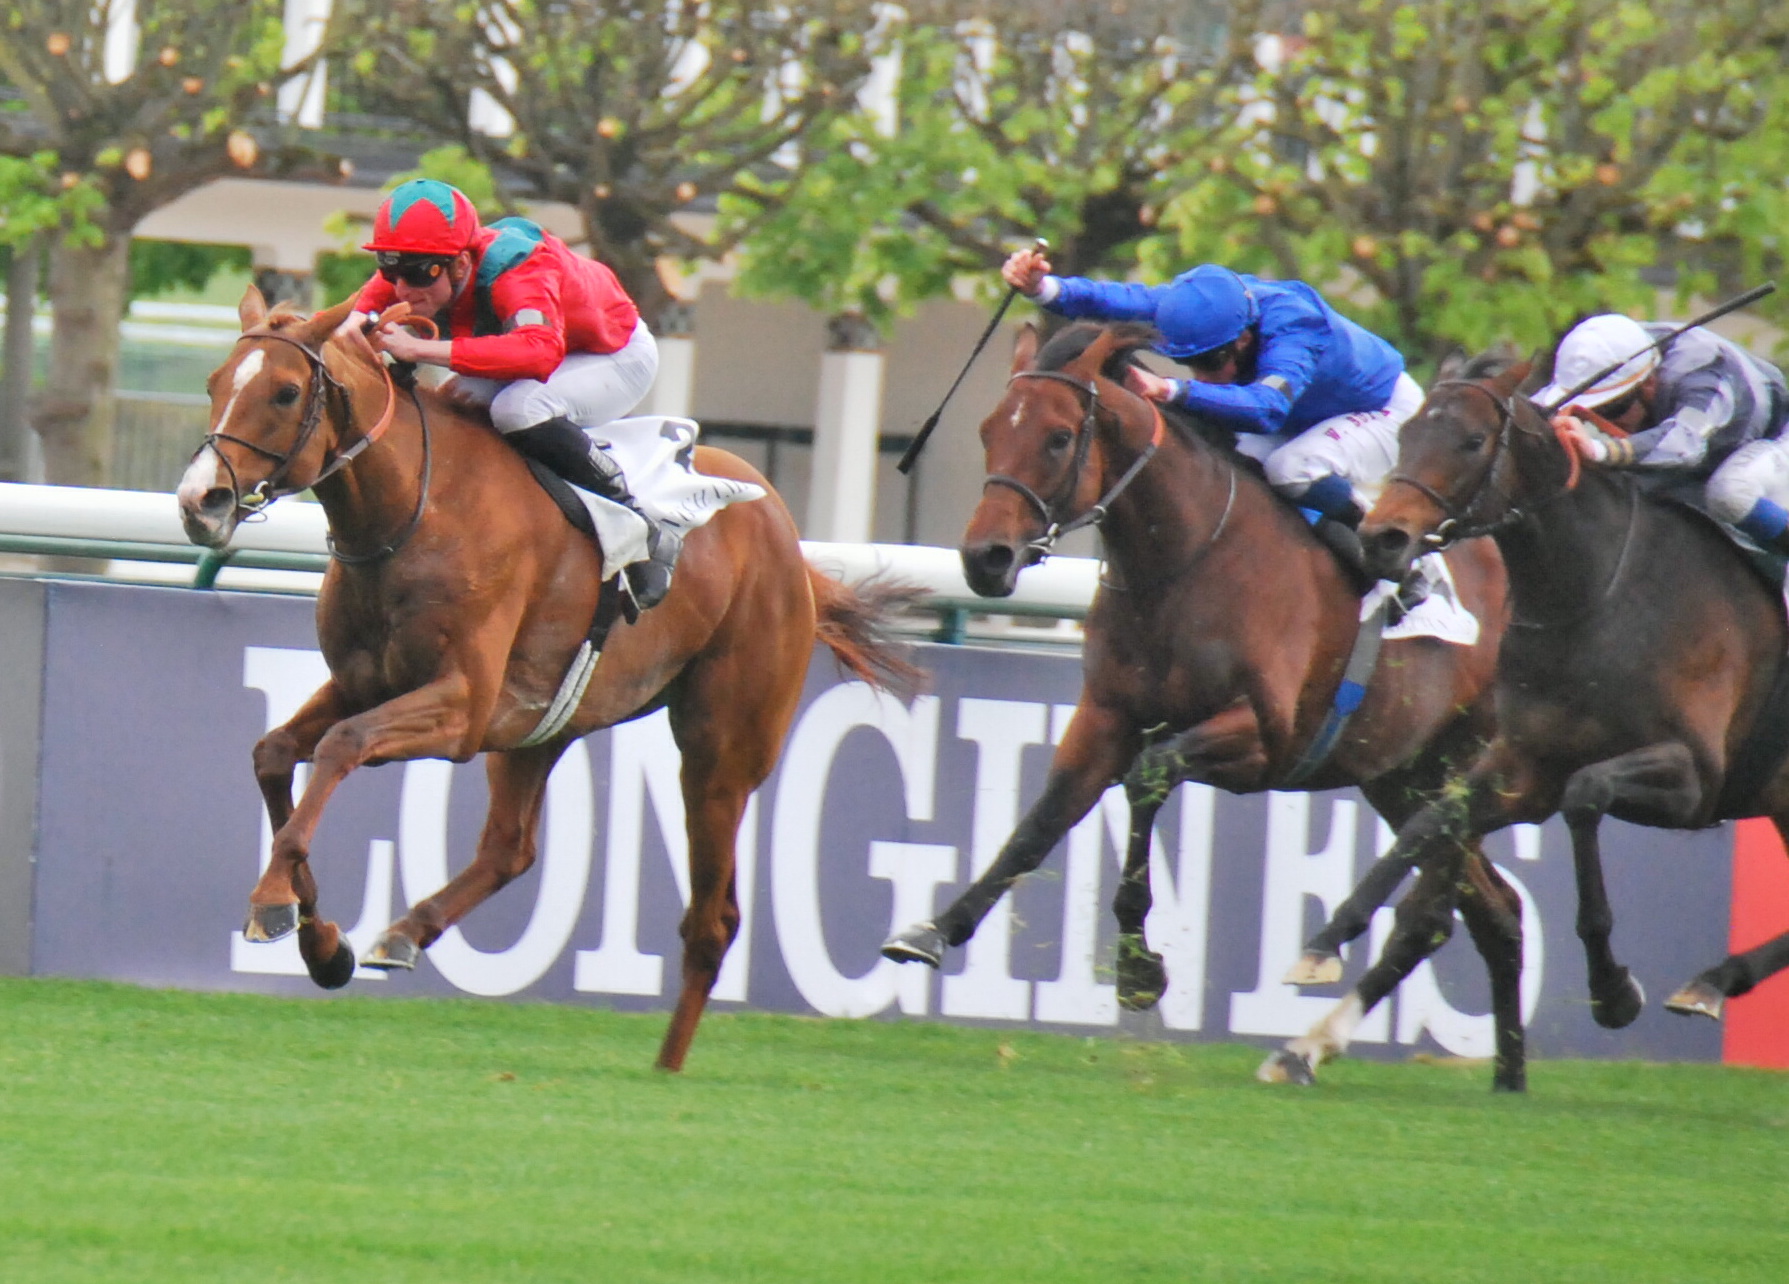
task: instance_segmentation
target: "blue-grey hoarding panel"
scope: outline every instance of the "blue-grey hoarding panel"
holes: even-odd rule
[[[45,612],[45,591],[41,581],[0,579],[0,708],[0,974],[25,974],[30,964],[32,861],[35,838]]]
[[[717,1003],[844,1016],[897,1015],[1099,1033],[1120,1028],[1110,969],[1114,933],[1109,913],[1128,819],[1116,789],[937,972],[881,961],[876,949],[890,929],[934,912],[991,858],[1039,789],[1079,688],[1078,662],[1062,655],[928,646],[918,656],[934,675],[929,692],[904,703],[840,680],[824,652],[817,656],[781,765],[756,796],[739,841],[742,932],[716,990]],[[35,971],[163,984],[312,995],[290,942],[247,946],[236,933],[269,840],[248,758],[255,738],[287,717],[322,679],[307,600],[63,583],[49,597]],[[359,974],[354,988],[373,993],[515,996],[656,1011],[674,1000],[685,871],[675,747],[663,713],[574,744],[554,773],[544,813],[539,865],[441,938],[414,975]],[[1172,1038],[1280,1039],[1305,1029],[1334,1000],[1277,983],[1304,938],[1390,838],[1353,791],[1235,797],[1188,785],[1158,820],[1151,940],[1168,958],[1173,980],[1157,1014],[1123,1026]],[[331,800],[312,853],[324,910],[362,951],[389,922],[470,860],[485,806],[482,768],[423,761],[356,772]],[[1495,835],[1491,853],[1529,899],[1527,998],[1538,1053],[1715,1060],[1719,1031],[1650,1010],[1627,1032],[1602,1032],[1587,1013],[1568,848],[1559,825]],[[1655,999],[1725,950],[1731,834],[1667,834],[1610,824],[1606,843],[1620,948]],[[1464,931],[1363,1025],[1354,1049],[1364,1055],[1489,1052],[1483,973]]]

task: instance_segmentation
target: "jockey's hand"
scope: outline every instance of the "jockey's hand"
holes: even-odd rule
[[[1164,402],[1170,399],[1174,390],[1173,382],[1139,366],[1132,366],[1127,370],[1124,383],[1128,389],[1152,401]]]
[[[368,337],[375,351],[389,353],[396,361],[424,364],[447,365],[449,360],[450,343],[446,341],[422,338],[402,326],[398,321],[381,323]]]
[[[1595,427],[1584,422],[1569,414],[1561,413],[1552,419],[1551,424],[1562,439],[1584,460],[1591,463],[1605,463],[1611,458],[1612,444],[1609,438]]]
[[[1051,265],[1046,255],[1033,247],[1013,252],[1002,267],[1002,277],[1011,286],[1028,297],[1034,296],[1041,287],[1044,277],[1052,273]]]

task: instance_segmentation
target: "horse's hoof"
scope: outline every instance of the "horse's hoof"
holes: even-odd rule
[[[1165,990],[1167,979],[1163,958],[1160,953],[1148,949],[1142,936],[1134,934],[1120,934],[1117,947],[1117,995],[1120,1006],[1129,1011],[1148,1011],[1156,1006]]]
[[[1511,1075],[1498,1074],[1494,1078],[1492,1089],[1494,1093],[1504,1093],[1519,1094],[1526,1093],[1527,1087],[1525,1072]]]
[[[882,956],[898,963],[921,962],[935,969],[940,968],[947,943],[941,931],[931,922],[924,922],[892,937],[880,948]]]
[[[1724,1011],[1725,996],[1710,983],[1698,979],[1687,984],[1665,1001],[1666,1010],[1683,1015],[1701,1015],[1719,1021]]]
[[[1315,1069],[1306,1057],[1288,1048],[1282,1048],[1269,1056],[1257,1070],[1256,1077],[1259,1082],[1274,1084],[1288,1084],[1307,1087],[1316,1085]]]
[[[1619,987],[1610,995],[1592,998],[1592,1015],[1599,1026],[1612,1030],[1625,1028],[1637,1019],[1645,1004],[1644,991],[1637,979],[1624,966]]]
[[[361,966],[387,971],[396,970],[414,970],[421,953],[420,946],[403,934],[388,930],[377,940],[366,958],[362,961]]]
[[[277,941],[293,933],[298,928],[299,910],[296,902],[282,905],[261,905],[251,904],[249,914],[243,929],[243,937],[247,942],[265,943]]]
[[[1282,980],[1284,984],[1304,986],[1334,984],[1342,979],[1343,971],[1342,961],[1338,955],[1306,952],[1289,970]]]
[[[339,940],[338,947],[331,957],[320,965],[308,968],[311,978],[318,986],[327,990],[339,989],[347,985],[352,978],[356,967],[355,954],[344,936]]]

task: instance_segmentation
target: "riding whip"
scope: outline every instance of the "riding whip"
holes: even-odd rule
[[[927,439],[936,427],[946,405],[997,328],[1009,307],[1019,292],[1018,287],[1010,287],[989,323],[975,345],[964,367],[946,393],[938,408],[927,418],[897,465],[898,471],[904,475],[910,472]],[[1049,247],[1047,240],[1040,237],[1035,240],[1033,250],[1037,253],[1046,253]]]
[[[1679,337],[1690,330],[1726,315],[1774,292],[1778,286],[1773,282],[1766,282],[1731,299],[1660,337],[1654,343],[1603,369],[1571,388],[1553,404],[1542,408],[1543,412],[1550,416],[1578,396],[1650,349],[1656,349],[1662,354]]]

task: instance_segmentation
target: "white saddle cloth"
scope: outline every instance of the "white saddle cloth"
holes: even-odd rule
[[[1396,624],[1386,629],[1383,636],[1386,641],[1425,636],[1464,646],[1476,645],[1480,632],[1480,622],[1462,603],[1449,566],[1441,552],[1432,552],[1418,559],[1414,567],[1428,584],[1428,596]],[[1361,617],[1364,622],[1384,598],[1395,592],[1396,586],[1381,580],[1363,598]]]
[[[693,452],[700,429],[691,419],[655,415],[624,418],[585,431],[621,465],[626,484],[643,511],[681,535],[702,526],[728,504],[763,498],[767,492],[755,484],[701,474],[693,468]],[[604,552],[606,575],[647,557],[647,526],[640,516],[622,505],[574,487],[592,517]]]

